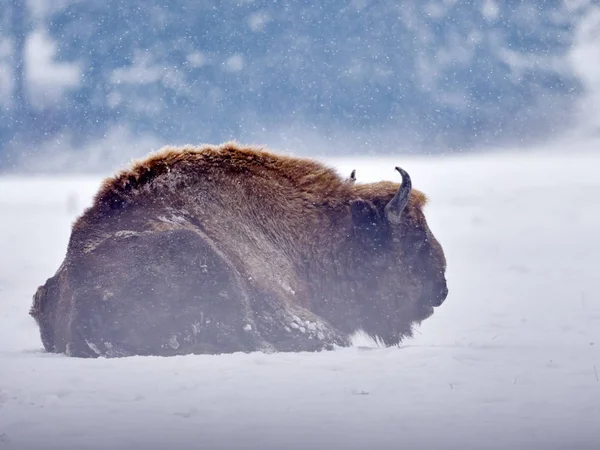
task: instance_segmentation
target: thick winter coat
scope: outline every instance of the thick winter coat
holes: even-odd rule
[[[360,329],[391,346],[411,334],[413,325],[429,317],[447,296],[444,251],[428,227],[423,210],[426,200],[423,193],[412,189],[410,176],[397,167],[402,183],[384,182],[361,184],[354,177],[342,178],[332,169],[312,160],[277,155],[266,150],[229,143],[218,146],[164,148],[103,182],[92,204],[74,224],[64,261],[54,276],[36,291],[30,314],[37,320],[45,350],[81,357],[218,353],[242,351],[309,351],[348,345],[350,334]]]

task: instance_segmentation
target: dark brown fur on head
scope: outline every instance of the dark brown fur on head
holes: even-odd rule
[[[205,318],[208,310],[221,325],[219,339],[207,331],[202,339],[230,343],[220,349],[307,349],[316,343],[339,343],[359,328],[391,345],[411,334],[411,325],[424,319],[446,298],[445,257],[441,247],[428,227],[423,210],[427,200],[424,194],[412,188],[398,220],[389,220],[386,207],[401,189],[401,183],[387,182],[364,184],[339,176],[334,170],[312,160],[274,154],[266,150],[230,142],[217,146],[164,148],[104,181],[88,210],[75,222],[63,268],[37,293],[32,312],[47,334],[44,342],[52,342],[53,352],[78,347],[74,341],[83,339],[94,352],[104,353],[97,341],[108,339],[102,324],[115,319],[104,315],[113,314],[130,329],[110,332],[128,345],[128,354],[140,354],[146,324],[136,329],[135,321],[144,316],[158,333],[193,317]],[[287,316],[325,324],[330,333],[319,331],[310,342],[285,320]],[[233,289],[222,306],[213,306],[213,299],[201,295],[221,279],[220,289]],[[178,352],[208,352],[206,345],[196,342],[195,346],[177,346]],[[201,296],[188,304],[176,293],[185,291]],[[137,284],[144,285],[145,298],[136,298],[134,288]],[[204,266],[216,271],[203,281]],[[164,354],[165,350],[147,350],[147,354]],[[236,330],[240,327],[254,331],[238,334]],[[257,342],[245,343],[249,335]],[[177,279],[182,271],[189,275]]]

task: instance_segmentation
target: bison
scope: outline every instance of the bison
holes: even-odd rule
[[[442,248],[430,230],[423,212],[426,195],[412,188],[409,174],[396,166],[402,182],[357,183],[354,174],[344,179],[331,168],[313,160],[277,155],[269,150],[230,142],[218,146],[166,147],[104,181],[89,208],[74,222],[64,261],[55,274],[35,293],[30,313],[37,322],[45,350],[77,357],[202,354],[260,351],[315,351],[350,345],[351,334],[360,330],[390,346],[411,335],[413,325],[429,317],[447,296],[446,261]]]

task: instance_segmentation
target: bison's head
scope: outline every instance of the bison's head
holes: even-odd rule
[[[412,333],[412,324],[424,320],[432,314],[434,309],[443,303],[448,293],[445,275],[446,261],[442,248],[429,228],[423,212],[424,195],[412,190],[411,178],[407,172],[397,166],[396,170],[402,175],[402,183],[397,189],[390,183],[379,183],[358,188],[359,198],[351,202],[352,219],[359,251],[356,257],[361,278],[367,290],[363,301],[364,331],[379,338],[389,345],[397,344],[403,337]]]

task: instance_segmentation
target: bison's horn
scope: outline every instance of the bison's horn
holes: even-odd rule
[[[356,181],[356,170],[352,170],[351,174],[350,175],[349,180],[352,184],[353,183]]]
[[[402,184],[391,201],[385,206],[385,215],[389,222],[396,224],[400,222],[402,212],[408,203],[409,198],[412,187],[411,179],[408,173],[401,168],[395,166],[395,170],[401,174],[402,178]]]

